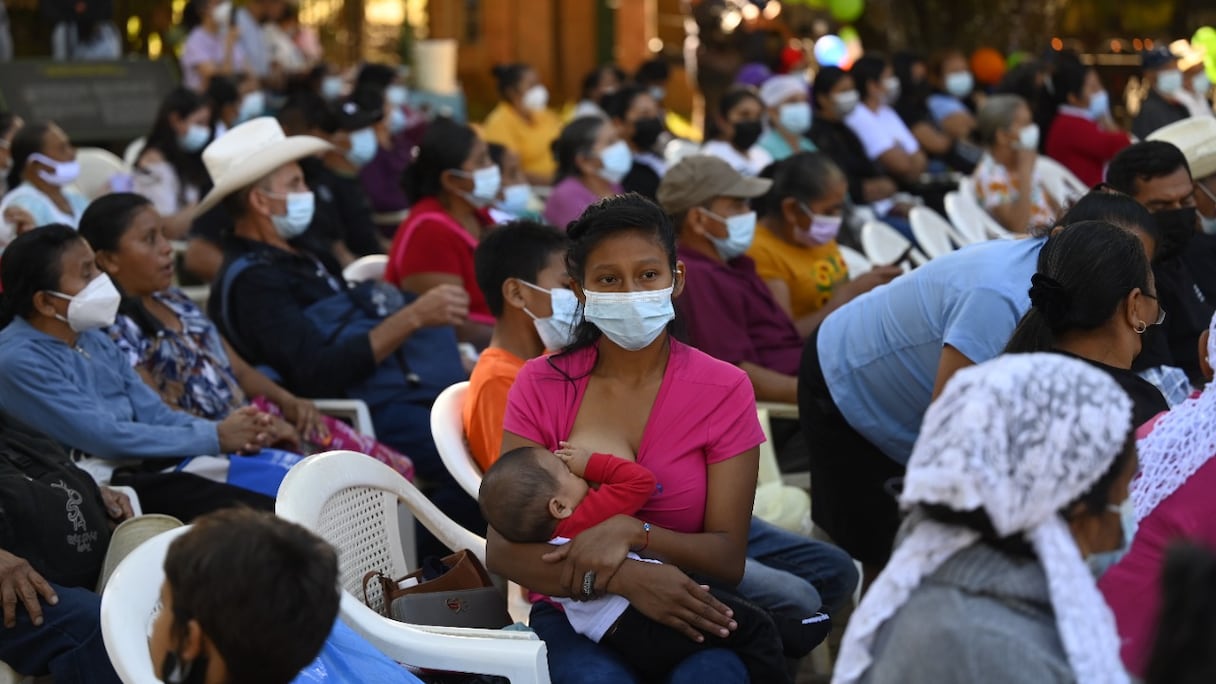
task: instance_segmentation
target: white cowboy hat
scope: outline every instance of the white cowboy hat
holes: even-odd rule
[[[1181,120],[1158,129],[1148,136],[1148,140],[1169,142],[1179,148],[1185,156],[1193,178],[1200,180],[1216,174],[1216,118],[1205,116],[1198,116]]]
[[[210,192],[200,201],[195,210],[196,215],[207,211],[223,198],[258,181],[285,164],[332,149],[330,143],[313,136],[286,136],[277,120],[271,117],[259,117],[236,126],[204,149],[202,156],[204,164],[214,184]]]
[[[1206,47],[1194,44],[1184,39],[1180,39],[1170,43],[1169,50],[1179,59],[1178,66],[1179,70],[1185,72],[1202,63],[1206,54]]]

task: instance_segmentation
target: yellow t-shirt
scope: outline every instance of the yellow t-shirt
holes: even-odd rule
[[[522,167],[526,173],[539,176],[552,177],[556,171],[556,163],[550,146],[560,133],[562,125],[557,115],[548,109],[532,113],[532,121],[528,122],[509,104],[500,102],[485,119],[482,130],[486,142],[501,144],[520,156]]]
[[[792,317],[796,320],[815,312],[829,301],[836,287],[848,280],[847,266],[835,240],[813,247],[809,247],[787,243],[764,226],[758,225],[753,243],[747,254],[755,261],[757,273],[764,280],[780,280],[786,283],[790,292]]]

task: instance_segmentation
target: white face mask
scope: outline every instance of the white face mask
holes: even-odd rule
[[[1183,88],[1183,77],[1182,72],[1176,69],[1172,69],[1158,74],[1157,81],[1157,88],[1162,94],[1169,95],[1173,95]]]
[[[178,139],[179,146],[186,152],[193,153],[202,149],[211,140],[211,132],[208,127],[198,124],[190,124],[186,133]]]
[[[345,90],[345,85],[341,76],[335,75],[329,75],[324,77],[321,90],[322,97],[327,100],[335,100],[342,96]]]
[[[970,72],[966,71],[954,72],[946,75],[944,84],[947,92],[951,95],[957,98],[963,98],[970,94],[974,88],[974,78]]]
[[[860,95],[856,89],[837,93],[832,95],[832,100],[839,117],[846,117],[854,111],[860,101]]]
[[[531,205],[533,194],[531,186],[525,183],[506,186],[502,189],[503,198],[499,204],[499,208],[507,212],[517,216],[522,214],[528,211]]]
[[[80,333],[90,330],[109,326],[114,323],[121,300],[121,296],[108,275],[101,274],[91,280],[75,297],[52,291],[48,293],[53,296],[70,301],[66,317],[56,314],[55,318],[68,324],[73,331]]]
[[[29,161],[37,162],[52,169],[48,170],[39,170],[38,174],[41,179],[49,184],[61,187],[73,183],[80,175],[80,164],[75,160],[63,162],[52,159],[40,153],[30,154]]]
[[[806,102],[794,102],[781,105],[779,109],[778,122],[782,129],[797,135],[802,135],[810,130],[812,123],[812,114],[810,105]]]
[[[522,284],[530,288],[550,295],[552,315],[544,318],[538,317],[525,307],[524,312],[531,317],[538,334],[546,350],[557,351],[569,346],[575,338],[577,323],[578,300],[573,291],[563,288],[546,289],[520,279]]]
[[[237,117],[237,122],[242,123],[253,119],[263,115],[265,111],[265,95],[261,90],[248,93],[242,98]]]
[[[599,175],[610,183],[619,183],[628,173],[632,167],[633,161],[632,152],[624,141],[619,140],[600,151],[599,155],[602,165],[599,171]]]
[[[706,237],[711,241],[720,257],[725,261],[729,261],[744,254],[750,248],[755,236],[757,217],[755,211],[724,218],[706,209],[702,209],[705,214],[724,224],[728,234],[726,238],[719,238],[707,233]]]
[[[549,99],[549,94],[545,86],[539,84],[531,87],[523,95],[522,100],[522,104],[525,109],[534,112],[546,109]]]
[[[215,6],[211,12],[211,17],[215,23],[223,27],[229,25],[232,17],[233,6],[231,2],[225,1]]]
[[[675,315],[672,300],[674,286],[659,290],[628,292],[595,292],[584,289],[585,299],[584,318],[596,326],[611,342],[628,351],[635,351],[645,348],[655,341]]]
[[[285,240],[290,240],[304,233],[310,225],[315,211],[315,195],[310,191],[305,192],[295,192],[282,195],[264,192],[267,196],[278,199],[284,199],[286,204],[286,213],[282,215],[272,215],[271,219],[277,233]]]
[[[477,208],[483,208],[494,203],[501,187],[501,172],[496,164],[473,171],[471,174],[458,169],[452,169],[453,173],[464,178],[472,178],[474,185],[471,193],[459,192],[462,196]]]
[[[402,107],[408,102],[408,89],[402,85],[390,85],[385,92],[385,99],[386,103],[395,107]]]
[[[1040,139],[1040,130],[1037,124],[1032,123],[1022,128],[1018,134],[1018,139],[1015,145],[1016,149],[1027,150],[1037,150]]]
[[[378,143],[374,128],[368,127],[351,133],[349,137],[350,141],[350,148],[346,155],[347,159],[356,167],[364,166],[375,158],[378,148]]]
[[[884,99],[887,104],[892,104],[898,100],[901,93],[901,84],[897,76],[892,76],[887,78],[883,79],[882,83],[884,91]]]

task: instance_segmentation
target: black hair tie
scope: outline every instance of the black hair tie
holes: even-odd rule
[[[1060,282],[1049,276],[1037,273],[1032,276],[1029,295],[1032,306],[1040,311],[1054,327],[1064,320],[1068,316],[1071,306],[1071,295]]]

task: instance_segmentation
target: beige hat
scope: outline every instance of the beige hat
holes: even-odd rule
[[[1206,48],[1201,45],[1194,44],[1184,39],[1180,39],[1171,43],[1169,47],[1170,51],[1177,57],[1179,70],[1185,72],[1198,65],[1203,63],[1206,52]]]
[[[329,142],[313,136],[286,136],[277,120],[271,117],[259,117],[236,126],[204,149],[202,156],[204,164],[214,184],[211,190],[196,207],[196,215],[205,212],[225,197],[260,180],[285,164],[332,149]]]
[[[130,518],[118,525],[112,533],[110,542],[99,577],[97,592],[102,593],[110,577],[124,559],[139,546],[148,540],[164,532],[183,526],[182,522],[177,518],[161,514],[146,514]]]
[[[1148,136],[1149,140],[1169,142],[1179,148],[1185,156],[1193,178],[1200,180],[1216,174],[1216,118],[1203,116],[1186,118],[1158,129]]]
[[[657,199],[664,211],[673,216],[717,197],[746,198],[758,197],[768,192],[772,184],[771,180],[743,176],[723,160],[717,157],[702,155],[688,156],[668,169],[657,190]]]

